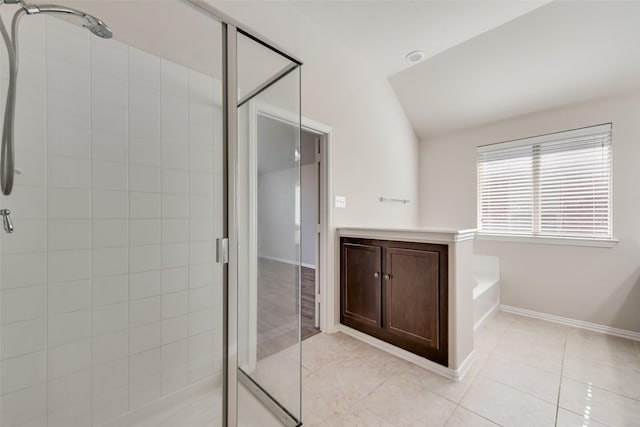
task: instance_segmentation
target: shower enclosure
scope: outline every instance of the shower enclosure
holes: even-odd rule
[[[18,28],[16,104],[14,114],[15,173],[12,194],[0,197],[0,209],[9,209],[15,232],[0,232],[0,427],[53,426],[268,426],[268,419],[294,426],[300,422],[299,241],[296,219],[299,197],[297,152],[300,110],[300,62],[203,2],[195,0],[127,1],[63,0],[58,3],[103,20],[114,34],[109,40],[87,31],[76,16],[40,13],[23,18]],[[3,118],[9,83],[9,54],[3,45],[0,58],[0,101]],[[290,129],[276,139],[264,137],[260,117],[276,117]],[[20,6],[0,1],[0,15],[6,24]],[[277,243],[287,256],[273,260],[266,248]],[[264,188],[278,195],[270,199]]]

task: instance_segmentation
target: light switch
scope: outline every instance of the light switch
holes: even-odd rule
[[[338,208],[346,208],[346,197],[344,196],[336,196],[335,199],[335,207]]]

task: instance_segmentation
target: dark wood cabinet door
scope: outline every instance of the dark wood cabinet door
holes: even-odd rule
[[[439,344],[439,252],[434,251],[399,248],[386,248],[384,286],[385,290],[384,323],[386,331],[401,340],[412,341],[421,346],[427,346],[437,349]]]
[[[367,330],[381,327],[381,246],[346,242],[342,242],[341,282],[341,321],[346,325]]]
[[[388,242],[383,251],[383,330],[388,342],[444,365],[448,366],[448,249],[446,245],[404,242]]]

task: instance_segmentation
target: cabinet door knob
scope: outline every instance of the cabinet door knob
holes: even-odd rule
[[[374,278],[376,278],[376,279],[380,277],[379,272],[375,272],[374,274]]]
[[[384,274],[383,277],[386,280],[390,280],[391,276],[390,274]]]

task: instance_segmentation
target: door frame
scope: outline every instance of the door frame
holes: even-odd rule
[[[320,238],[319,251],[320,262],[317,267],[320,277],[319,285],[320,295],[320,330],[324,332],[335,332],[335,284],[334,270],[335,260],[334,253],[335,243],[333,199],[333,178],[332,127],[317,121],[293,113],[263,101],[252,99],[249,103],[249,206],[257,206],[257,125],[259,116],[264,116],[297,127],[299,123],[302,130],[320,137],[320,185],[319,204]],[[257,233],[257,209],[249,209],[249,289],[247,297],[249,302],[248,334],[247,338],[248,360],[239,362],[244,365],[251,371],[256,368],[257,358],[257,259],[258,252]]]

